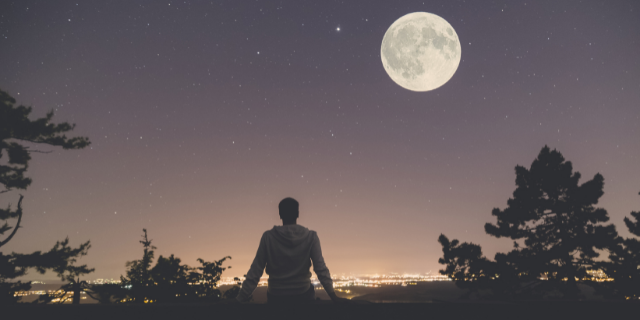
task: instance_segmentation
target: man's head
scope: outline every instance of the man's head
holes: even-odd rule
[[[278,205],[280,218],[284,221],[289,221],[298,219],[299,213],[299,203],[294,199],[289,197],[282,200]]]

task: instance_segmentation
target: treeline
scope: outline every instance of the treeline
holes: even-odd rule
[[[76,265],[77,259],[87,254],[91,247],[90,240],[75,248],[70,246],[68,238],[55,244],[51,250],[44,252],[38,251],[27,254],[14,253],[6,254],[0,251],[0,305],[17,303],[20,299],[16,292],[31,290],[31,282],[15,281],[32,270],[42,274],[48,271],[55,272],[61,280],[67,282],[58,292],[41,296],[33,303],[62,303],[70,301],[75,304],[79,304],[82,291],[102,303],[119,302],[123,303],[186,302],[209,302],[227,298],[235,298],[239,290],[236,285],[222,294],[217,286],[223,271],[231,267],[221,267],[230,256],[211,262],[198,259],[199,266],[193,267],[181,263],[180,259],[172,255],[168,257],[159,256],[153,268],[154,249],[144,229],[143,241],[144,252],[141,259],[128,262],[126,276],[121,276],[121,284],[91,285],[80,278],[96,270],[85,265]],[[52,123],[53,111],[48,112],[45,117],[34,120],[28,119],[32,109],[21,105],[15,105],[15,99],[0,89],[0,174],[0,194],[6,194],[14,190],[26,190],[33,180],[26,175],[32,153],[49,153],[33,146],[44,146],[61,147],[65,149],[83,149],[91,143],[87,137],[68,138],[66,134],[73,130],[74,125],[65,122],[57,124]],[[17,205],[0,208],[0,221],[5,221],[0,227],[0,249],[11,241],[21,226],[23,211],[22,205],[24,197],[19,194]],[[12,226],[9,220],[16,222]]]
[[[121,276],[121,284],[93,285],[86,291],[88,295],[102,303],[155,303],[178,302],[215,302],[225,299],[234,299],[239,291],[239,286],[234,286],[223,293],[217,288],[223,271],[231,267],[222,267],[222,265],[230,256],[225,257],[217,261],[209,262],[199,259],[200,267],[191,267],[185,264],[181,264],[181,260],[172,254],[168,257],[159,256],[155,266],[151,267],[154,259],[154,252],[156,248],[147,237],[147,230],[143,229],[143,238],[140,242],[145,250],[141,259],[127,262],[126,276]]]
[[[21,105],[15,106],[15,99],[0,89],[0,162],[0,194],[5,194],[15,190],[26,190],[32,181],[29,177],[25,176],[32,153],[48,153],[48,151],[32,148],[36,146],[57,146],[66,149],[82,149],[89,145],[90,141],[85,137],[68,138],[65,134],[75,127],[65,122],[58,124],[51,123],[53,111],[48,112],[45,117],[33,121],[28,118],[33,109]],[[26,275],[28,270],[33,269],[42,274],[48,270],[56,273],[62,280],[74,283],[79,276],[94,271],[85,265],[78,266],[74,265],[78,258],[87,254],[91,246],[89,240],[76,248],[69,247],[69,238],[58,242],[48,251],[44,252],[38,251],[28,254],[15,253],[7,254],[0,252],[0,304],[16,303],[20,298],[15,296],[15,292],[29,290],[31,286],[30,282],[14,281],[20,277]],[[0,222],[5,221],[0,227],[0,236],[6,236],[0,242],[0,249],[11,241],[21,226],[23,213],[22,204],[24,197],[20,194],[15,209],[10,204],[5,208],[0,208]],[[7,223],[10,219],[17,222],[12,226]],[[74,297],[79,299],[79,294]]]
[[[548,298],[575,299],[583,298],[577,284],[582,283],[594,287],[597,293],[607,298],[632,300],[640,298],[640,241],[635,238],[624,238],[619,236],[614,225],[605,223],[609,221],[608,211],[596,206],[603,193],[604,181],[603,175],[597,174],[590,180],[580,184],[581,173],[573,172],[572,163],[565,160],[561,153],[545,146],[528,169],[521,166],[516,166],[516,188],[505,209],[494,208],[491,214],[496,217],[496,224],[485,223],[485,232],[493,237],[513,239],[513,249],[506,253],[496,253],[493,261],[483,256],[481,247],[476,244],[449,239],[443,234],[438,239],[443,249],[443,257],[438,261],[446,267],[439,272],[454,279],[457,287],[469,289],[467,295],[490,299],[544,299]],[[632,234],[640,237],[640,212],[631,212],[631,218],[624,217],[625,225]],[[605,280],[587,271],[602,270],[609,277]],[[608,255],[608,259],[600,257],[603,253]]]

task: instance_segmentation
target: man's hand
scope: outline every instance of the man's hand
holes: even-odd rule
[[[343,304],[371,304],[371,302],[370,301],[362,300],[353,300],[345,298],[339,297],[334,293],[336,292],[330,292],[332,293],[328,293],[331,299],[334,303]]]
[[[340,304],[351,303],[352,301],[348,299],[344,298],[338,297],[335,292],[330,292],[328,294],[333,302],[336,303]]]

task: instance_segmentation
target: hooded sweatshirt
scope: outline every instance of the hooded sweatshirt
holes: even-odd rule
[[[266,272],[269,276],[268,283],[269,294],[280,295],[301,294],[309,290],[311,283],[310,279],[311,275],[310,268],[313,262],[314,270],[325,290],[329,293],[334,291],[331,277],[322,255],[319,239],[316,232],[296,224],[291,225],[275,226],[270,230],[263,233],[256,256],[248,272],[236,299],[241,302],[247,301],[255,289],[261,277],[266,265]]]

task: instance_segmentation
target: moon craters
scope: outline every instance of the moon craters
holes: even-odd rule
[[[404,16],[397,20],[387,31],[384,37],[381,49],[381,58],[385,69],[391,78],[404,88],[415,91],[427,91],[435,89],[447,82],[454,74],[459,64],[460,58],[460,45],[457,35],[451,26],[443,19],[433,14],[422,12],[416,12]]]

